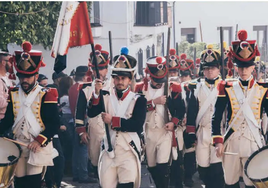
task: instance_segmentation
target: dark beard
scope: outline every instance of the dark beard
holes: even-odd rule
[[[160,89],[162,86],[162,84],[156,84],[155,87],[152,83],[151,86],[153,89]]]
[[[31,84],[26,83],[29,85],[29,86],[27,90],[26,90],[22,87],[21,87],[23,91],[27,94],[31,92],[31,91],[34,87],[36,84],[36,82],[35,82]],[[23,83],[22,82],[22,84],[23,84]]]

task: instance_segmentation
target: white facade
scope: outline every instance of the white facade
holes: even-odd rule
[[[199,21],[201,22],[202,34],[203,38],[203,42],[210,43],[220,43],[220,33],[217,29],[217,27],[232,27],[232,40],[235,40],[236,24],[238,24],[238,30],[243,29],[248,30],[248,39],[257,40],[257,32],[253,30],[253,26],[268,26],[268,19],[267,21],[268,13],[267,9],[268,5],[268,2],[260,2],[254,1],[250,2],[246,1],[232,2],[212,2],[214,1],[206,2],[187,2],[177,1],[175,7],[176,17],[175,15],[176,42],[181,42],[181,28],[195,28],[196,30],[195,34],[196,38],[196,42],[201,42],[201,38],[199,25]],[[263,37],[261,32],[259,38],[258,44],[261,45]],[[224,40],[228,40],[228,33],[224,31]]]
[[[146,27],[134,26],[135,22],[135,9],[136,3],[133,1],[119,1],[115,2],[109,1],[99,1],[100,13],[100,27],[92,27],[92,31],[94,39],[95,44],[99,43],[103,46],[103,50],[109,51],[109,45],[108,32],[111,31],[112,33],[112,38],[113,56],[118,55],[120,52],[121,47],[126,46],[129,48],[129,55],[131,55],[138,59],[138,53],[139,49],[143,49],[143,67],[145,67],[146,59],[146,50],[147,46],[152,47],[153,43],[155,46],[155,51],[156,55],[161,55],[162,41],[158,42],[160,45],[157,49],[157,36],[160,35],[161,37],[163,32],[164,34],[165,45],[166,43],[166,38],[168,29],[168,25],[162,26],[150,27]],[[67,68],[63,71],[68,74],[79,65],[87,65],[89,56],[91,49],[90,45],[86,45],[86,46],[69,49],[67,56]],[[51,54],[50,50],[44,50],[43,46],[37,45],[39,46],[33,46],[33,49],[37,50],[41,50],[43,52],[44,62],[46,63],[46,67],[40,69],[40,73],[47,75],[49,77],[49,81],[52,82],[51,78],[52,76],[55,58],[54,60],[50,55]],[[10,53],[20,48],[20,46],[10,44],[9,47]],[[152,49],[151,52],[152,55]]]

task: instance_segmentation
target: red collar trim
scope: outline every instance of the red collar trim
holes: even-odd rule
[[[251,89],[253,86],[255,82],[254,78],[252,76],[248,82],[248,89]],[[244,87],[240,81],[239,82],[240,87],[244,88]]]
[[[123,94],[121,98],[119,99],[117,95],[117,94],[116,90],[115,93],[117,97],[117,99],[122,101],[126,98],[130,91],[130,87],[127,88],[127,89],[123,91]]]
[[[253,77],[252,77],[249,82],[249,88],[250,90],[253,86],[255,81]]]

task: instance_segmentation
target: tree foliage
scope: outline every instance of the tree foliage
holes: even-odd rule
[[[182,41],[178,46],[179,51],[178,49],[179,54],[183,53],[187,54],[187,58],[192,59],[194,59],[194,47],[196,50],[196,58],[200,58],[200,56],[201,52],[205,49],[207,44],[203,42],[198,42],[192,43],[192,44],[187,41]],[[219,49],[219,45],[217,44],[213,44],[213,48],[215,49]]]
[[[192,59],[194,59],[194,48],[196,48],[196,58],[200,58],[200,56],[201,52],[205,49],[206,43],[200,42],[198,42],[191,44],[187,41],[183,41],[179,44],[178,49],[179,47],[179,54],[184,53],[188,54],[187,55],[187,58]]]
[[[6,49],[8,43],[15,43],[20,45],[23,41],[27,40],[34,44],[40,44],[46,48],[51,48],[53,42],[54,36],[56,29],[58,18],[62,2],[53,2],[35,1],[28,2],[18,1],[16,2],[0,2],[0,49]],[[88,3],[88,7],[90,11],[90,3]]]

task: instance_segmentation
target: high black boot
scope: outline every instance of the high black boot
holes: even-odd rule
[[[207,188],[209,185],[210,180],[209,177],[209,167],[204,167],[198,166],[198,171],[200,179],[202,180],[206,187]]]
[[[170,186],[174,187],[175,188],[183,188],[183,170],[184,172],[183,165],[183,158],[182,151],[180,151],[178,157],[178,159],[177,160],[173,160],[172,163],[171,167],[170,168]]]
[[[26,176],[27,178],[27,183],[26,185],[28,185],[25,187],[30,188],[41,188],[41,181],[42,177],[41,174],[37,174],[35,175],[30,175]]]
[[[158,176],[157,167],[156,166],[154,167],[149,167],[147,168],[150,173],[155,185],[157,186],[155,187],[159,186],[159,180]]]
[[[27,187],[27,177],[25,176],[23,177],[15,177],[14,182],[14,187],[17,188],[23,188]]]
[[[117,188],[134,188],[134,183],[132,182],[128,183],[119,183],[117,186]]]
[[[225,188],[240,188],[239,182],[236,183],[231,185],[229,185],[225,184]]]
[[[169,182],[170,168],[169,163],[164,163],[160,164],[156,164],[158,165],[156,166],[158,175],[159,183],[159,184],[155,186],[158,188],[168,188],[169,184]]]
[[[93,170],[94,174],[94,178],[95,178],[99,179],[98,172],[98,168],[99,167],[95,166],[92,165]]]
[[[208,188],[216,188],[214,187],[220,188],[224,188],[225,181],[224,180],[224,174],[222,166],[222,163],[220,162],[218,163],[210,164],[209,171],[209,177],[208,177],[210,181],[209,180],[209,185],[205,187]]]
[[[194,184],[192,177],[193,177],[193,176],[196,171],[196,158],[195,151],[187,153],[184,154],[184,185],[188,187],[192,187]]]

